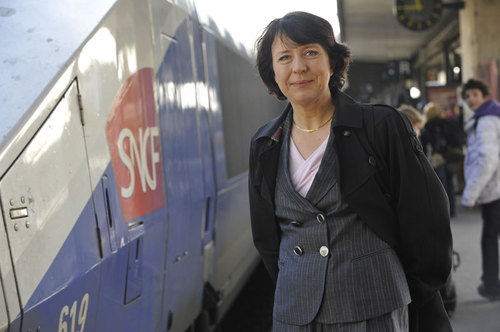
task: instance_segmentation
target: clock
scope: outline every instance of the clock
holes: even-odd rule
[[[420,31],[430,28],[440,19],[443,7],[442,0],[396,0],[396,18],[403,26],[411,30]]]

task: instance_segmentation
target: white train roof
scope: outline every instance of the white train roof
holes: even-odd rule
[[[24,115],[28,116],[34,105],[68,64],[74,54],[82,45],[117,0],[73,0],[69,1],[51,0],[26,0],[20,1],[0,0],[0,142],[0,151],[9,133],[21,120]],[[194,0],[167,0],[178,5],[191,14],[195,13]]]

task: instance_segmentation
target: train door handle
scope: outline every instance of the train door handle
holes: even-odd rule
[[[128,256],[126,282],[125,289],[124,304],[127,304],[140,297],[142,293],[142,277],[143,261],[142,257],[143,245],[144,225],[142,221],[129,224],[129,233]]]
[[[102,183],[103,195],[105,210],[105,217],[107,221],[107,225],[109,234],[109,239],[111,251],[117,251],[118,247],[116,236],[116,228],[114,224],[114,216],[112,212],[112,203],[110,195],[109,186],[109,180],[107,176],[103,175],[101,182]]]

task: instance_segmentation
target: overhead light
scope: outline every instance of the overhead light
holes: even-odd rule
[[[414,99],[418,99],[421,95],[421,90],[414,86],[412,87],[411,87],[409,91],[410,95],[411,98]]]

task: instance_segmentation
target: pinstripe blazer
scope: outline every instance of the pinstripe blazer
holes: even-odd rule
[[[283,142],[280,155],[275,193],[275,207],[282,235],[279,256],[279,273],[275,293],[274,318],[286,324],[303,325],[310,323],[314,319],[322,323],[340,323],[366,320],[394,310],[409,303],[410,296],[404,271],[394,250],[376,235],[360,220],[358,215],[343,202],[337,181],[337,158],[332,140],[335,138],[332,132],[318,172],[306,197],[303,197],[294,190],[288,168],[290,119],[291,112],[283,126]]]

